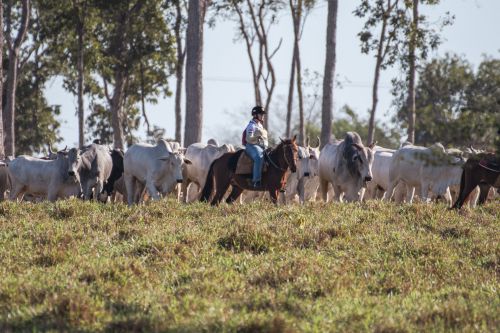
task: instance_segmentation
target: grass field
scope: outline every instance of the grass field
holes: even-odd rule
[[[358,204],[311,204],[304,206],[275,207],[265,203],[214,208],[203,204],[182,205],[170,200],[129,208],[123,205],[103,205],[73,200],[55,203],[19,204],[5,202],[0,204],[0,332],[29,331],[136,332],[314,332],[496,331],[500,330],[499,258],[500,254],[500,203],[496,201],[476,210],[449,211],[440,205],[396,205],[377,202]]]

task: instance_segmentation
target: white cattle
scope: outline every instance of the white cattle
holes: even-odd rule
[[[105,184],[110,176],[113,165],[112,159],[108,147],[94,143],[89,146],[82,152],[79,164],[77,168],[80,178],[84,199],[89,200],[93,194],[94,200],[98,200],[101,192]]]
[[[209,169],[213,161],[217,159],[226,153],[235,151],[232,145],[225,144],[219,147],[212,144],[195,143],[187,147],[185,157],[193,163],[189,164],[185,164],[183,168],[183,178],[182,187],[183,201],[187,203],[192,201],[198,198],[200,194],[200,190],[204,187],[207,177]],[[195,184],[198,189],[197,194],[195,198],[188,196],[188,186],[191,184]]]
[[[395,150],[384,148],[379,146],[375,146],[374,151],[374,157],[372,167],[373,180],[367,183],[364,199],[381,199],[383,196],[389,185],[389,170]],[[406,187],[404,184],[400,184],[396,189],[394,201],[398,202],[402,202],[406,194]]]
[[[64,198],[72,196],[78,196],[81,190],[78,176],[72,172],[72,167],[79,157],[76,149],[71,149],[68,153],[62,152],[58,152],[56,160],[46,160],[23,155],[16,158],[9,163],[8,168],[11,185],[11,189],[9,199],[14,200],[22,199],[25,194],[30,194],[36,196],[46,197],[49,201],[54,201],[58,198]]]
[[[328,184],[332,183],[334,194],[334,200],[341,200],[343,193],[346,201],[358,201],[362,199],[362,188],[366,186],[366,182],[372,180],[372,173],[371,168],[373,161],[373,157],[372,144],[368,147],[363,146],[361,139],[357,133],[353,132],[348,132],[344,140],[334,143],[329,143],[321,150],[321,154],[319,158],[319,170],[320,188],[323,200],[327,202]]]
[[[460,183],[464,159],[447,153],[443,146],[438,143],[428,148],[410,145],[401,148],[394,153],[391,165],[389,171],[389,185],[387,191],[386,200],[392,197],[394,188],[401,182],[405,184],[408,188],[420,188],[420,196],[422,201],[427,202],[429,191],[433,192],[436,196],[443,196],[449,205],[451,205],[451,199],[449,187]],[[413,199],[413,189],[412,189],[407,201],[411,203]]]
[[[134,144],[127,151],[124,156],[124,177],[127,194],[127,201],[129,205],[139,202],[139,197],[133,194],[142,192],[142,188],[146,187],[150,197],[154,200],[158,200],[161,195],[165,195],[174,190],[176,183],[182,183],[182,167],[184,163],[188,164],[192,163],[187,159],[185,159],[182,153],[173,151],[171,145],[164,140],[159,140],[156,146],[144,143]]]
[[[316,200],[316,196],[319,186],[319,158],[320,154],[319,147],[314,148],[309,146],[305,147],[299,147],[299,159],[297,162],[297,173],[290,173],[287,179],[285,197],[286,203],[296,200],[298,195],[298,201],[302,204],[306,201]]]

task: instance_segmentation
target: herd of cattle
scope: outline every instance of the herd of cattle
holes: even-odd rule
[[[229,144],[218,145],[215,140],[209,140],[208,144],[196,143],[183,149],[178,142],[160,140],[154,145],[143,143],[134,144],[125,152],[119,149],[112,149],[96,140],[92,145],[53,152],[49,149],[49,156],[38,158],[24,155],[0,163],[0,200],[4,199],[7,193],[10,200],[44,200],[53,201],[73,196],[105,202],[122,200],[130,205],[150,198],[154,200],[173,192],[179,200],[187,203],[198,199],[206,181],[211,164],[225,153],[233,152],[238,149]],[[358,134],[350,131],[343,140],[327,144],[321,150],[308,144],[298,149],[297,172],[288,174],[282,199],[285,203],[295,201],[302,203],[321,198],[326,201],[330,198],[342,201],[359,201],[369,199],[393,200],[397,202],[413,202],[416,193],[423,202],[442,197],[450,207],[454,196],[458,195],[464,164],[468,157],[479,153],[471,148],[461,151],[457,149],[446,149],[439,143],[427,148],[406,144],[396,151],[373,145],[364,146]],[[245,192],[241,200],[245,202],[266,197],[264,192]],[[479,192],[478,187],[470,202],[474,206]]]

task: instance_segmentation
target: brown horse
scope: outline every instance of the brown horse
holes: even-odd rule
[[[232,191],[226,201],[228,203],[233,203],[241,194],[243,190],[258,191],[268,191],[270,195],[272,202],[276,204],[278,199],[279,191],[284,189],[286,185],[286,178],[289,168],[292,172],[296,172],[296,165],[298,158],[298,148],[296,144],[296,136],[292,139],[282,140],[280,144],[268,153],[264,155],[264,159],[268,164],[268,170],[262,174],[261,186],[256,188],[253,187],[250,181],[252,175],[243,175],[235,174],[236,169],[239,158],[244,151],[242,150],[225,154],[213,162],[210,168],[200,201],[208,201],[213,192],[215,180],[215,193],[211,202],[212,206],[219,204],[230,185],[232,185]]]
[[[492,153],[482,153],[470,158],[464,165],[461,178],[459,195],[456,201],[452,207],[452,209],[460,209],[472,191],[478,186],[480,187],[480,195],[478,203],[481,206],[486,200],[489,190],[491,186],[498,189],[500,186],[500,155],[496,155]]]

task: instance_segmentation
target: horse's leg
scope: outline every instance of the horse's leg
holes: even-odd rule
[[[456,201],[452,207],[452,208],[456,209],[460,209],[463,205],[465,201],[468,197],[472,191],[478,184],[478,182],[474,180],[472,176],[471,175],[470,169],[465,169],[464,167],[461,178],[460,189],[459,195]]]
[[[243,189],[234,185],[232,186],[232,190],[230,194],[226,200],[226,203],[231,204],[238,199],[243,191]]]
[[[273,204],[277,205],[278,203],[279,190],[274,189],[270,189],[269,192],[271,200]]]
[[[216,186],[215,193],[215,194],[211,202],[211,205],[217,205],[219,204],[226,193],[230,185],[230,179],[226,175],[222,176],[220,175],[223,173],[228,171],[221,171],[219,175],[216,175],[215,188]]]
[[[489,191],[491,187],[490,185],[485,183],[481,183],[480,185],[479,183],[480,195],[479,193],[478,205],[482,205],[486,202],[488,195]]]

